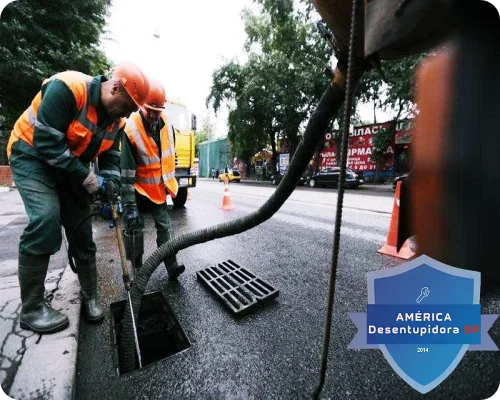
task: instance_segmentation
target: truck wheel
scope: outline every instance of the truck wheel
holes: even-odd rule
[[[187,199],[188,189],[187,187],[183,187],[178,189],[178,192],[176,197],[172,199],[174,208],[180,208],[184,206],[186,202]]]

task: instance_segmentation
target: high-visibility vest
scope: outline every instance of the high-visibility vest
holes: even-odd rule
[[[166,201],[166,188],[173,199],[176,197],[178,190],[178,183],[175,177],[175,151],[173,133],[168,127],[166,115],[162,112],[161,115],[164,125],[160,132],[160,141],[161,149],[159,149],[155,141],[146,131],[141,116],[139,112],[135,112],[130,115],[125,127],[125,131],[131,143],[137,150],[138,157],[136,171],[134,187],[141,194],[147,197],[154,203],[161,204]]]
[[[115,121],[105,127],[99,127],[97,111],[96,107],[90,103],[89,95],[92,79],[92,77],[76,71],[66,71],[55,75],[45,80],[43,84],[55,79],[62,81],[69,87],[73,94],[77,105],[77,112],[73,120],[65,132],[60,132],[51,127],[45,126],[37,120],[37,116],[38,110],[42,101],[42,95],[41,91],[37,94],[30,105],[16,122],[8,143],[7,152],[9,159],[12,151],[12,145],[18,140],[22,140],[34,147],[33,143],[34,131],[35,127],[46,130],[51,133],[58,136],[64,136],[69,149],[77,158],[84,152],[91,141],[92,136],[96,135],[102,140],[99,148],[93,159],[103,152],[112,147],[118,132],[125,124],[125,119],[121,118],[119,121]]]

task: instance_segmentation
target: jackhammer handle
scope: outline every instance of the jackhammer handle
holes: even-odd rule
[[[111,181],[107,181],[104,185],[109,200],[111,205],[112,213],[112,218],[116,231],[117,238],[122,270],[122,276],[126,291],[130,291],[132,282],[131,281],[129,273],[128,268],[124,244],[123,235],[122,222],[118,212],[118,206],[117,197],[115,191],[115,186]]]
[[[128,268],[125,250],[124,243],[122,226],[122,222],[120,218],[115,219],[115,225],[118,243],[119,250],[122,269],[122,275],[124,284],[127,291],[131,290],[131,281],[129,273]]]
[[[106,181],[104,184],[105,189],[109,202],[112,204],[116,202],[116,198],[114,189],[114,185],[112,181]]]

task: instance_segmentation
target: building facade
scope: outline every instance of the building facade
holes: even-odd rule
[[[384,123],[367,125],[354,127],[349,137],[348,157],[347,166],[357,172],[361,172],[368,182],[374,178],[376,169],[376,164],[371,158],[374,148],[373,141],[376,134],[383,129],[389,129],[393,122],[389,121]],[[411,168],[410,161],[410,155],[412,135],[412,120],[397,122],[395,132],[386,150],[385,155],[380,163],[379,175],[383,178],[387,178],[391,176],[406,172]],[[312,165],[313,170],[319,170],[332,167],[337,166],[337,147],[334,133],[328,132],[324,134],[323,143],[318,155],[313,158]]]
[[[231,167],[232,163],[229,151],[227,138],[217,138],[199,143],[199,176],[207,178],[210,176],[212,169],[222,171],[227,166]]]

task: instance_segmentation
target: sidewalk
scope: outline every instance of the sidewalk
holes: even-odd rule
[[[0,201],[2,208],[0,215],[0,239],[2,246],[0,258],[0,382],[3,394],[0,390],[0,399],[6,398],[4,392],[14,399],[30,399],[34,398],[55,399],[71,399],[73,395],[73,385],[75,380],[80,311],[80,299],[78,278],[68,265],[65,241],[58,253],[52,256],[46,281],[46,296],[55,309],[63,311],[70,319],[70,327],[56,334],[42,335],[19,329],[19,315],[21,307],[19,283],[17,276],[18,246],[20,236],[28,220],[21,198],[17,190],[0,187]]]

